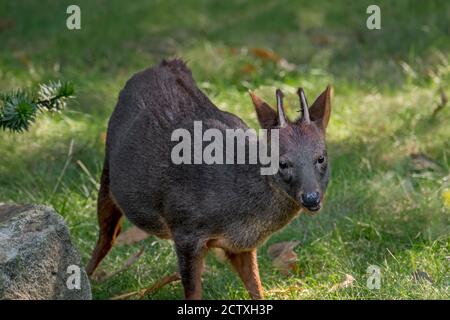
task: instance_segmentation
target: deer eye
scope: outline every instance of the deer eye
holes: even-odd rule
[[[318,163],[321,164],[325,161],[325,160],[324,156],[319,156],[317,160]]]

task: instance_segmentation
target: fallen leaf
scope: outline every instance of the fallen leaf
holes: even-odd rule
[[[418,269],[412,273],[412,277],[415,282],[424,282],[433,283],[433,280],[430,275],[426,272],[422,270]]]
[[[351,287],[355,281],[355,279],[352,275],[348,274],[345,274],[345,279],[340,283],[338,283],[332,286],[332,288],[328,291],[331,292],[335,291],[337,290]]]
[[[2,18],[1,20],[0,18],[0,32],[7,29],[11,29],[15,27],[16,23],[15,20],[10,19],[6,18]]]
[[[149,234],[142,230],[137,227],[133,226],[124,232],[119,235],[116,241],[116,244],[120,245],[124,244],[129,245],[139,242],[149,237]]]
[[[240,70],[242,71],[240,72],[247,74],[251,74],[255,72],[257,71],[255,70],[257,70],[255,66],[251,64],[246,64],[242,66]]]
[[[278,62],[280,60],[280,56],[273,52],[272,51],[261,48],[251,48],[250,51],[251,51],[253,55],[264,60],[269,60],[274,62]]]
[[[268,254],[270,258],[274,259],[279,256],[282,252],[284,250],[293,250],[300,242],[296,240],[294,241],[288,241],[276,243],[268,247]]]
[[[292,271],[295,271],[297,268],[297,254],[292,250],[301,242],[297,241],[289,241],[285,242],[282,242],[271,245],[268,249],[268,254],[272,261],[272,265],[275,269],[279,270],[282,274],[287,275]]]
[[[231,47],[233,48],[230,48],[230,51],[231,55],[237,55],[239,53],[239,49],[235,47]]]
[[[336,43],[337,41],[336,37],[330,35],[319,33],[321,34],[317,33],[311,37],[312,41],[315,45],[322,46],[324,46]]]
[[[31,62],[26,52],[20,51],[14,53],[14,57],[23,65],[27,67],[29,67],[31,64]]]

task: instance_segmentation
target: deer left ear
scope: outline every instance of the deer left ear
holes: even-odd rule
[[[249,92],[257,114],[258,120],[260,124],[263,129],[270,129],[277,126],[277,113],[265,102],[257,96],[253,92]]]
[[[330,116],[331,110],[331,96],[333,92],[331,85],[328,85],[326,89],[322,92],[309,109],[310,116],[311,120],[318,124],[324,131],[328,124]]]

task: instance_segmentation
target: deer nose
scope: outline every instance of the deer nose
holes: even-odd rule
[[[318,206],[320,202],[320,199],[319,192],[306,192],[301,195],[301,200],[303,205],[308,208],[313,208]]]

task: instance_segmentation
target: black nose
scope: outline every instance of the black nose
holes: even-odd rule
[[[303,193],[301,197],[302,203],[305,207],[314,207],[318,205],[320,203],[320,199],[319,194],[318,192],[305,192],[307,193]]]

